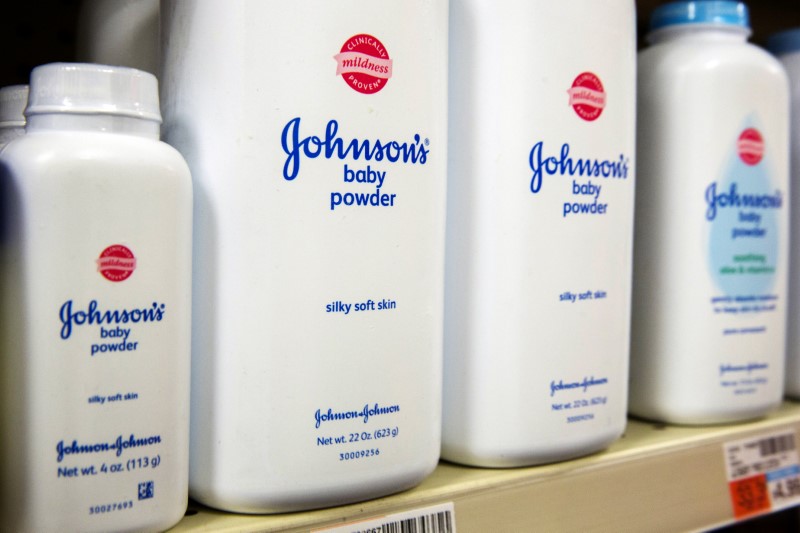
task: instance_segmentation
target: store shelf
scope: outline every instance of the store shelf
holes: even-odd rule
[[[734,516],[727,482],[723,445],[729,442],[784,430],[793,431],[796,437],[800,428],[800,403],[786,402],[774,413],[765,419],[744,424],[697,428],[667,426],[631,420],[623,437],[604,452],[580,459],[558,464],[519,469],[495,470],[464,467],[443,463],[418,487],[400,494],[357,504],[309,512],[267,516],[242,516],[211,510],[192,503],[186,517],[171,531],[178,532],[201,532],[307,531],[448,502],[454,502],[456,527],[459,533],[494,531],[682,531],[706,529],[734,522]]]

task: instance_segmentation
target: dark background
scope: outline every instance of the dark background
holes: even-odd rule
[[[76,26],[80,0],[14,0],[4,3],[0,23],[0,86],[27,83],[30,71],[36,65],[57,61],[75,61]],[[763,45],[769,35],[777,31],[800,26],[800,0],[752,0],[749,5],[753,30],[752,42]],[[654,6],[665,3],[659,0],[637,0],[640,42],[646,30],[650,13]]]

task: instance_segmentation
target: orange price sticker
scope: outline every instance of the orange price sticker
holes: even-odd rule
[[[727,480],[733,513],[737,520],[768,512],[800,504],[800,460],[794,427],[726,443],[723,447],[727,474]]]
[[[770,511],[771,507],[768,491],[766,475],[763,474],[729,482],[729,488],[734,510],[735,517],[739,519],[763,512]]]

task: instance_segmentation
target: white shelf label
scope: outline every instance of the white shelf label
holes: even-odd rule
[[[735,517],[739,519],[796,505],[800,500],[800,463],[797,449],[795,432],[789,428],[781,432],[757,436],[724,444],[728,484]]]
[[[456,533],[454,506],[451,502],[443,504],[422,508],[346,524],[328,528],[312,530],[316,533]]]

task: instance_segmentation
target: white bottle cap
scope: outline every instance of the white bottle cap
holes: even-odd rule
[[[28,99],[28,85],[14,85],[0,88],[0,127],[18,127],[25,126],[25,119],[24,112]]]
[[[158,94],[158,82],[153,74],[130,68],[84,63],[53,63],[36,67],[31,73],[29,101],[25,115],[56,113],[87,114],[104,114],[133,117],[161,123]]]

